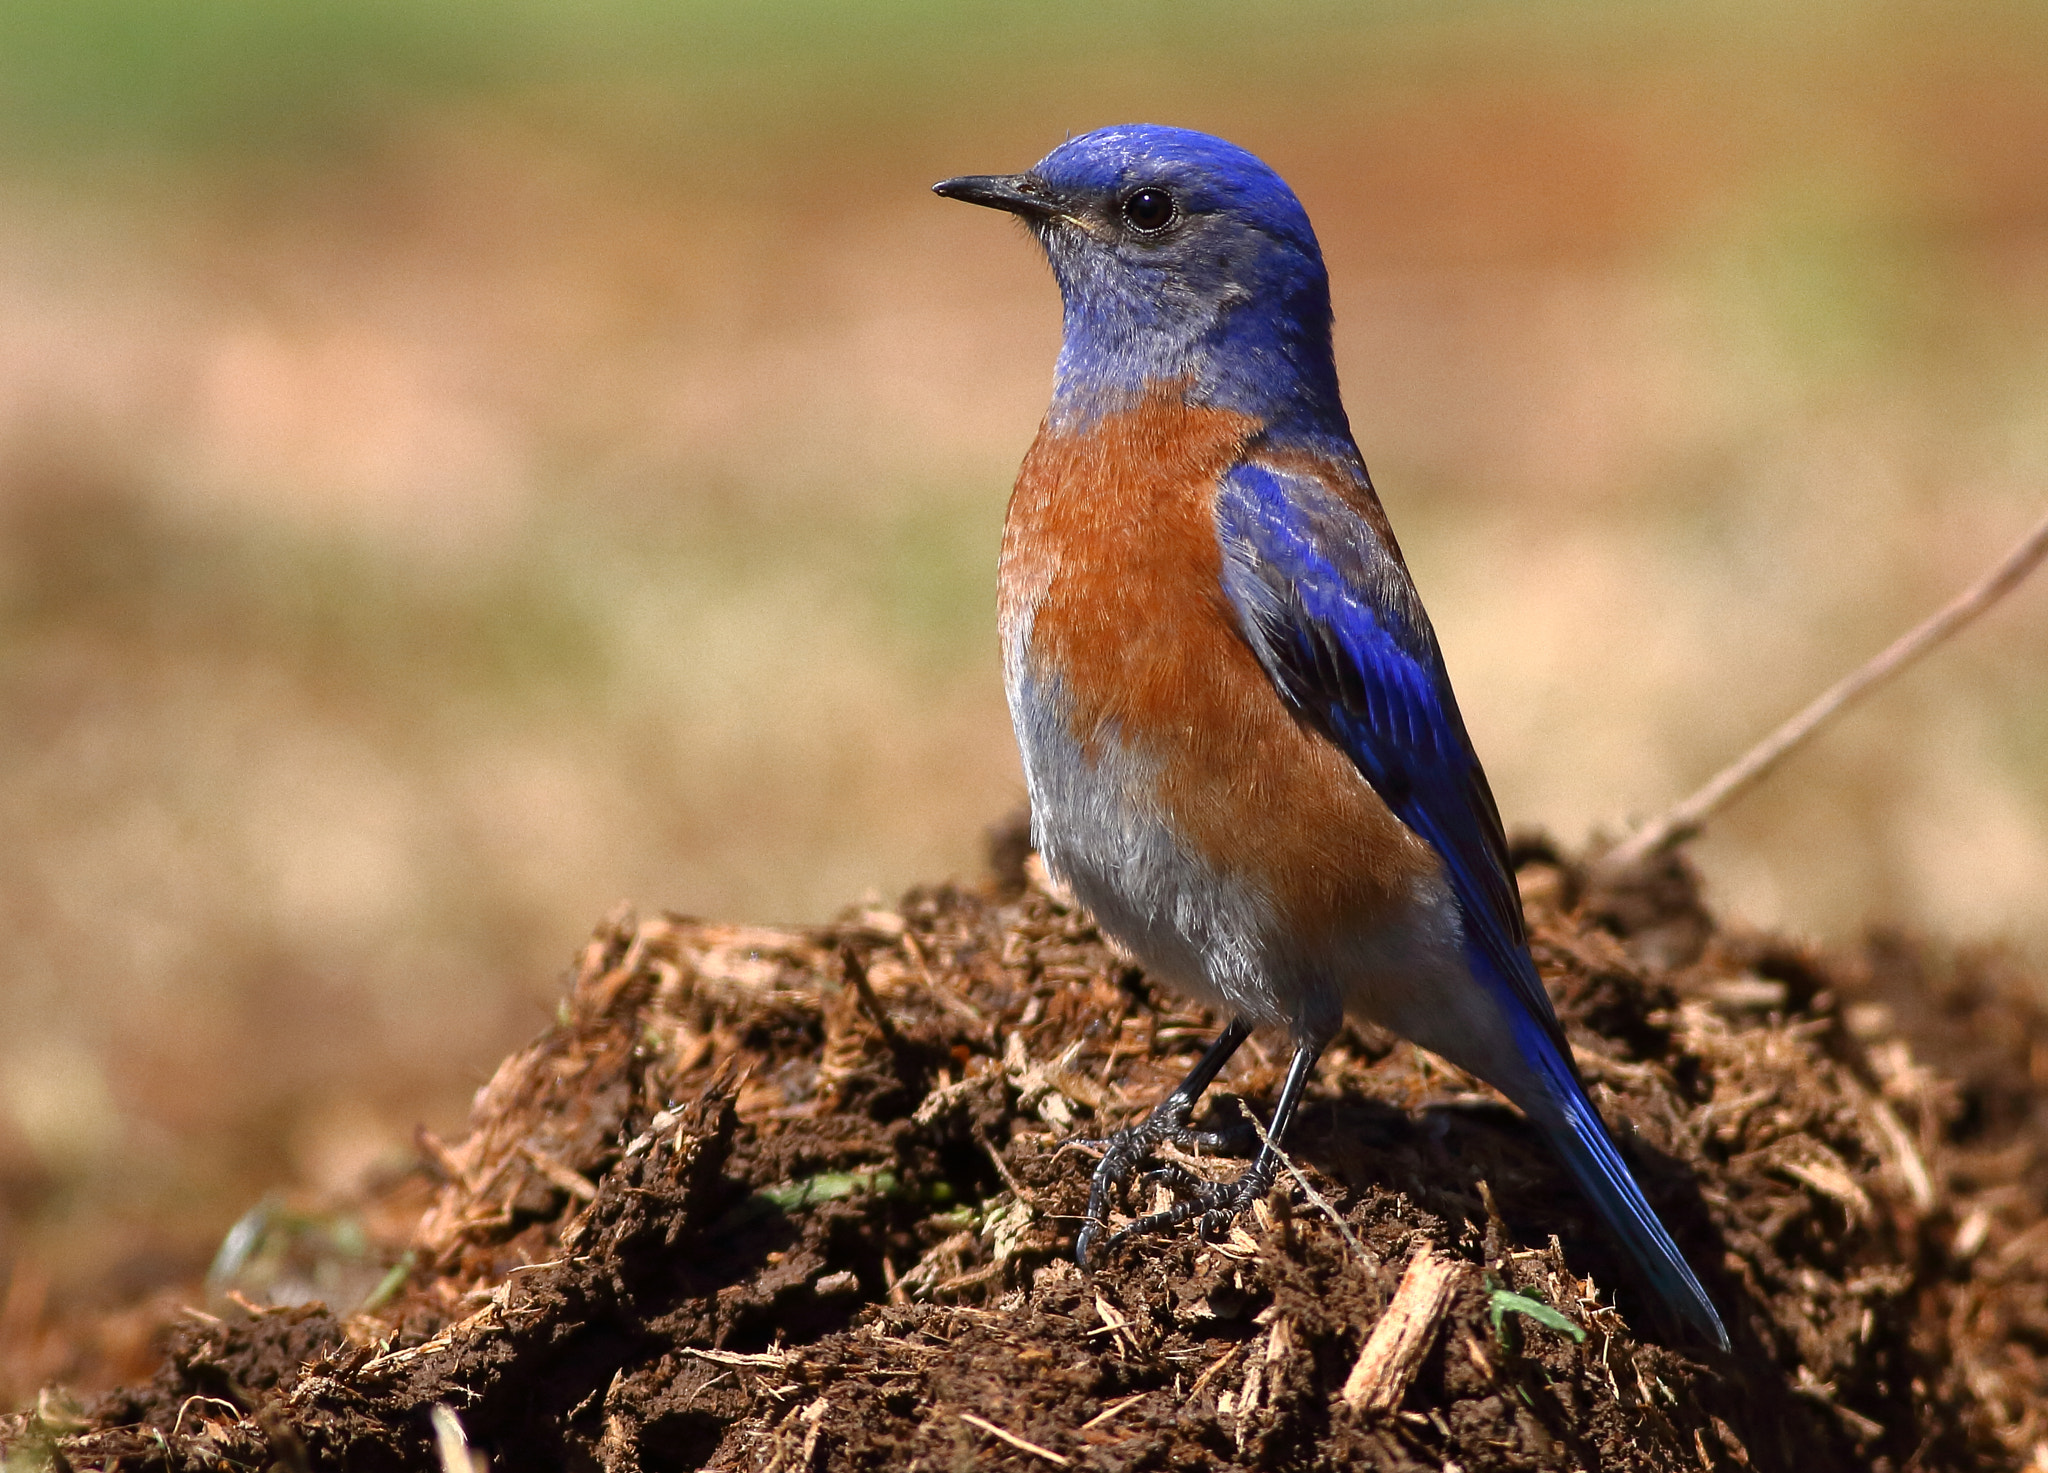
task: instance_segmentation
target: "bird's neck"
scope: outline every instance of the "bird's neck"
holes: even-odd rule
[[[1108,414],[1127,410],[1163,382],[1181,382],[1187,402],[1248,415],[1273,435],[1308,442],[1351,442],[1332,357],[1327,291],[1302,292],[1302,300],[1229,304],[1166,303],[1069,292],[1065,306],[1063,344],[1056,369],[1050,421],[1061,431],[1079,431]]]

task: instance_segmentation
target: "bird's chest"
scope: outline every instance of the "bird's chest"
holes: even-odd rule
[[[1375,926],[1406,894],[1412,840],[1341,752],[1297,722],[1241,635],[1223,589],[1213,498],[1218,480],[1240,454],[1245,425],[1237,415],[1181,408],[1166,426],[1104,422],[1087,440],[1043,434],[1025,462],[1006,527],[998,594],[1007,690],[1033,804],[1034,830],[1045,857],[1110,932],[1154,966],[1186,975],[1176,949],[1217,950],[1219,924],[1241,945],[1263,945],[1262,936]]]
[[[1007,692],[1035,799],[1079,785],[1113,784],[1128,803],[1158,796],[1158,786],[1227,736],[1230,684],[1264,681],[1248,646],[1238,637],[1221,588],[1221,559],[1213,512],[1216,481],[1238,455],[1250,422],[1231,412],[1192,407],[1163,397],[1098,421],[1081,435],[1044,430],[1024,463],[1006,524],[998,584]]]

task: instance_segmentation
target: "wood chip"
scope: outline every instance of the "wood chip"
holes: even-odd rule
[[[579,1200],[586,1202],[595,1200],[598,1188],[586,1177],[560,1161],[523,1141],[519,1147],[521,1154],[551,1183]]]
[[[1852,1223],[1860,1223],[1869,1219],[1873,1210],[1870,1198],[1845,1167],[1832,1158],[1817,1158],[1812,1160],[1784,1162],[1779,1168],[1782,1172],[1841,1205]]]
[[[1916,1207],[1923,1214],[1931,1213],[1937,1204],[1938,1194],[1929,1169],[1914,1141],[1887,1102],[1880,1098],[1869,1098],[1868,1108],[1885,1144],[1889,1146],[1894,1165],[1905,1182]]]
[[[1129,1321],[1098,1292],[1095,1296],[1095,1305],[1102,1323],[1094,1329],[1086,1332],[1087,1338],[1108,1334],[1116,1337],[1120,1345],[1133,1354],[1136,1350],[1135,1337],[1129,1333]]]
[[[1342,1389],[1342,1399],[1356,1411],[1384,1414],[1397,1408],[1408,1390],[1455,1290],[1470,1270],[1462,1260],[1438,1257],[1424,1243],[1408,1265],[1387,1310],[1372,1331]]]
[[[476,1462],[457,1414],[445,1404],[437,1403],[430,1409],[430,1423],[434,1431],[437,1456],[442,1473],[474,1473]]]
[[[807,1469],[812,1466],[813,1458],[822,1433],[822,1420],[828,1409],[828,1398],[821,1395],[800,1414],[800,1419],[809,1426],[798,1459],[798,1467]]]

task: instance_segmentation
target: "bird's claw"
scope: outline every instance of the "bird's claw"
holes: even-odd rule
[[[1106,1138],[1070,1137],[1062,1145],[1108,1154],[1119,1149],[1136,1152],[1132,1166],[1125,1176],[1135,1174],[1136,1165],[1149,1157],[1159,1144],[1171,1144],[1183,1150],[1223,1153],[1240,1153],[1257,1138],[1247,1122],[1240,1122],[1237,1126],[1222,1130],[1197,1130],[1186,1125],[1156,1134],[1141,1148],[1126,1139],[1146,1130],[1143,1124]]]
[[[1233,1181],[1216,1182],[1197,1176],[1179,1163],[1152,1161],[1157,1147],[1169,1143],[1181,1148],[1222,1151],[1238,1146],[1250,1133],[1248,1126],[1222,1131],[1196,1131],[1185,1123],[1192,1106],[1171,1100],[1144,1121],[1100,1141],[1076,1142],[1104,1151],[1092,1178],[1085,1221],[1077,1237],[1076,1258],[1086,1268],[1096,1243],[1106,1229],[1108,1203],[1151,1161],[1145,1176],[1181,1196],[1170,1207],[1129,1222],[1108,1240],[1112,1247],[1134,1236],[1169,1230],[1200,1214],[1199,1232],[1206,1238],[1225,1232],[1238,1215],[1270,1189],[1274,1167],[1261,1156]]]
[[[1130,1238],[1171,1230],[1196,1217],[1198,1234],[1207,1240],[1227,1233],[1236,1219],[1270,1191],[1275,1175],[1271,1162],[1259,1158],[1231,1181],[1214,1181],[1199,1177],[1178,1163],[1167,1163],[1145,1175],[1181,1196],[1168,1208],[1133,1220],[1110,1238],[1111,1249]]]

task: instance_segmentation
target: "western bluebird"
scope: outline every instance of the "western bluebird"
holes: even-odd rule
[[[1024,174],[948,179],[935,192],[1019,215],[1044,247],[1062,294],[1064,333],[1049,412],[1019,474],[1000,553],[999,616],[1006,680],[1041,855],[1109,934],[1159,977],[1235,1018],[1191,1073],[1144,1122],[1106,1141],[1077,1249],[1085,1263],[1110,1199],[1164,1141],[1204,1140],[1187,1127],[1197,1099],[1254,1026],[1283,1029],[1295,1048],[1266,1143],[1236,1182],[1216,1184],[1166,1170],[1183,1199],[1124,1232],[1170,1227],[1196,1214],[1215,1232],[1272,1186],[1279,1142],[1317,1059],[1347,1013],[1391,1029],[1495,1086],[1539,1126],[1663,1302],[1722,1349],[1729,1341],[1712,1303],[1635,1182],[1586,1092],[1533,961],[1497,809],[1463,724],[1431,626],[1352,436],[1335,377],[1327,274],[1308,217],[1285,181],[1249,152],[1201,132],[1121,125],[1069,140]]]

